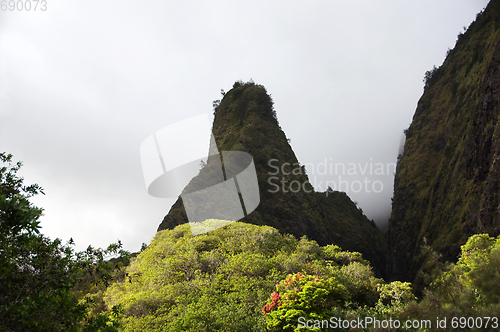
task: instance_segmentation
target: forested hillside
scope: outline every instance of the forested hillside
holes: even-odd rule
[[[431,258],[420,250],[426,243],[442,254],[445,260],[456,261],[461,247],[472,234],[487,232],[494,237],[500,234],[500,163],[499,117],[500,109],[500,1],[492,0],[484,12],[480,13],[464,34],[460,33],[455,48],[450,50],[442,66],[428,71],[425,77],[425,90],[420,100],[411,125],[406,131],[406,140],[403,153],[399,160],[394,188],[393,209],[388,230],[388,274],[391,278],[401,280],[416,280],[417,284],[425,284],[423,274],[419,272],[425,261]]]

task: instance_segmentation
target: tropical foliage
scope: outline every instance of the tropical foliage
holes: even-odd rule
[[[482,327],[478,327],[480,321],[466,322],[466,330],[486,330],[497,331],[500,327],[499,317],[500,309],[500,290],[498,286],[500,282],[500,236],[495,239],[486,234],[478,234],[470,237],[465,245],[461,246],[461,256],[456,264],[448,264],[444,269],[434,280],[430,288],[426,290],[422,302],[410,304],[405,310],[406,315],[416,318],[431,317],[438,316],[442,318],[446,317],[448,322],[452,321],[453,317],[478,318],[484,318]],[[486,328],[486,317],[491,317],[488,328]]]
[[[192,237],[189,224],[179,225],[175,229],[158,232],[149,246],[127,268],[127,279],[113,284],[106,292],[105,299],[108,306],[119,305],[124,309],[122,324],[125,331],[247,331],[293,331],[297,326],[298,316],[315,317],[337,315],[345,317],[360,314],[387,315],[402,311],[402,306],[414,298],[409,284],[397,282],[387,284],[381,279],[375,278],[370,266],[358,253],[342,251],[338,246],[332,245],[321,247],[314,241],[282,234],[274,228],[235,222],[206,234]]]

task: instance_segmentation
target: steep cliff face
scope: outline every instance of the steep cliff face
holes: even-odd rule
[[[213,133],[219,151],[245,151],[253,157],[256,169],[260,193],[260,204],[257,209],[239,221],[259,225],[268,225],[299,237],[305,235],[322,245],[335,243],[345,250],[361,252],[375,267],[379,275],[383,275],[385,267],[385,238],[372,222],[367,219],[345,193],[337,192],[317,193],[308,181],[305,167],[300,165],[284,133],[278,123],[271,98],[263,86],[252,83],[237,83],[226,94],[216,109],[213,127]],[[188,222],[181,197],[179,198],[157,230],[171,229],[180,224]],[[189,186],[194,186],[202,180],[203,175],[200,173],[185,190],[190,190]]]
[[[450,51],[442,66],[427,73],[425,90],[419,102],[412,123],[406,132],[406,139],[404,151],[398,162],[392,213],[388,230],[388,275],[394,279],[414,280],[418,285],[421,281],[419,271],[426,259],[421,247],[426,243],[443,255],[446,260],[456,260],[460,247],[471,234],[486,232],[496,237],[500,232],[500,135],[499,115],[500,109],[500,0],[492,0],[484,12],[478,15],[465,34],[460,34],[454,49]]]

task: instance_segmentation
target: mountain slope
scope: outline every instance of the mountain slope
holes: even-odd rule
[[[260,192],[260,206],[240,221],[257,225],[268,225],[276,228],[282,232],[292,234],[298,237],[305,235],[323,245],[335,243],[345,250],[361,252],[365,258],[371,261],[379,275],[383,275],[385,266],[385,240],[383,234],[361,212],[345,193],[331,191],[327,193],[316,193],[308,180],[305,167],[300,165],[284,133],[279,126],[273,106],[273,101],[263,86],[252,83],[236,82],[231,90],[227,92],[215,111],[213,133],[219,151],[243,151],[248,153],[254,158]],[[186,223],[187,219],[181,198],[179,198],[157,230],[171,229],[180,224]],[[186,187],[185,192],[202,187],[201,183],[205,183],[203,171]]]
[[[393,279],[412,280],[417,277],[416,284],[420,282],[418,272],[427,257],[422,252],[422,246],[426,243],[443,255],[446,260],[456,260],[461,246],[469,236],[476,233],[487,232],[494,236],[500,234],[500,195],[500,128],[498,120],[500,108],[500,0],[493,0],[471,25],[465,34],[460,34],[454,49],[450,51],[442,66],[426,73],[426,87],[417,107],[412,123],[407,131],[404,151],[398,162],[394,188],[393,209],[388,230],[388,273]]]

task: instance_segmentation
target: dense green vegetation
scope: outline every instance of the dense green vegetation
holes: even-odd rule
[[[498,286],[500,282],[500,236],[495,239],[486,234],[478,234],[469,238],[466,244],[461,247],[461,254],[457,264],[440,265],[438,257],[433,252],[434,263],[439,266],[438,272],[433,276],[430,288],[426,290],[422,301],[418,303],[413,303],[406,308],[405,312],[412,317],[419,318],[436,316],[447,317],[449,322],[454,317],[496,317],[497,324],[491,324],[489,330],[496,331],[500,328],[499,316],[500,310],[500,290]],[[472,330],[485,330],[484,329],[469,329]]]
[[[258,226],[237,222],[203,235],[192,237],[188,223],[171,230],[159,231],[148,248],[135,258],[127,269],[128,279],[114,284],[106,290],[105,299],[107,305],[121,305],[124,310],[123,326],[126,331],[266,331],[266,326],[277,331],[287,325],[297,325],[297,317],[304,309],[309,314],[336,314],[347,315],[375,313],[381,315],[398,310],[403,298],[399,298],[397,305],[389,303],[392,298],[388,290],[397,288],[409,293],[403,297],[406,302],[412,297],[408,285],[396,282],[388,285],[381,279],[375,278],[369,264],[358,253],[346,252],[334,245],[321,247],[314,241],[283,234],[270,226]],[[270,308],[266,311],[263,307],[271,294],[276,289],[291,300],[277,310]],[[288,293],[294,289],[293,283],[285,284],[284,278],[307,277],[297,281],[297,287],[305,289],[297,294],[299,300],[296,304]],[[314,285],[324,298],[316,298],[307,288]],[[281,311],[288,311],[294,308],[294,314],[288,312],[283,320]]]
[[[496,286],[500,281],[500,240],[484,235],[475,235],[463,246],[460,261],[455,265],[437,266],[432,277],[432,287],[427,290],[422,300],[418,302],[413,294],[412,285],[407,282],[394,281],[389,283],[375,277],[369,264],[359,253],[342,251],[340,247],[334,245],[320,246],[314,241],[283,234],[270,226],[258,226],[237,222],[203,235],[192,236],[188,224],[177,226],[174,230],[159,231],[148,248],[135,258],[126,270],[127,278],[111,285],[103,294],[107,306],[121,306],[125,312],[120,321],[124,331],[322,331],[329,329],[313,327],[316,322],[334,317],[343,321],[374,319],[381,321],[391,318],[401,322],[430,319],[434,324],[437,317],[446,317],[449,325],[453,317],[494,317],[499,311],[500,292]],[[380,330],[370,324],[364,330]],[[495,331],[493,320],[489,326]]]
[[[444,260],[456,261],[460,248],[472,234],[487,233],[493,236],[500,235],[499,195],[500,175],[499,163],[500,149],[498,114],[500,109],[499,71],[500,59],[500,1],[493,0],[484,11],[478,14],[465,33],[460,33],[454,49],[449,50],[443,64],[427,72],[424,77],[425,89],[420,99],[411,126],[405,131],[406,139],[403,153],[399,160],[395,180],[392,216],[388,227],[388,277],[401,280],[411,280],[421,289],[427,285],[423,274],[419,272],[433,258],[420,249],[425,243],[441,254]]]
[[[393,331],[429,331],[448,330],[471,331],[497,331],[500,327],[500,291],[498,287],[500,280],[500,236],[496,239],[484,234],[478,234],[471,237],[461,248],[461,255],[457,264],[440,265],[435,253],[433,253],[436,265],[430,288],[426,289],[422,300],[417,301],[412,292],[411,284],[397,281],[386,283],[371,276],[369,267],[357,261],[338,265],[338,258],[328,261],[330,270],[327,276],[311,275],[296,273],[279,282],[263,310],[266,314],[268,328],[272,331],[323,331],[328,330],[325,320],[335,317],[333,323],[329,322],[331,330],[340,330],[349,331],[345,323],[352,322],[359,323],[358,319],[365,323],[361,330],[374,331],[384,330],[382,321],[391,318],[400,322],[399,328],[395,321]],[[332,246],[321,249],[341,255],[345,255],[338,248]],[[426,328],[406,328],[430,322]],[[446,325],[437,326],[438,316],[441,324],[446,320]],[[308,321],[311,328],[307,327],[299,323]],[[380,320],[381,329],[374,322]]]

